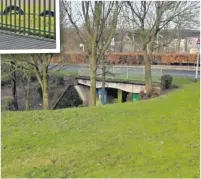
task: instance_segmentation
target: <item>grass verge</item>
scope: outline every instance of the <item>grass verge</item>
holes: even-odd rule
[[[200,96],[199,89],[200,83],[193,83],[188,80],[179,81],[181,88],[165,96],[149,100],[132,103],[108,105],[104,106],[88,108],[77,108],[64,110],[50,111],[14,112],[2,112],[2,178],[13,177],[27,178],[31,177],[42,178],[58,178],[83,177],[87,178],[91,177],[140,178],[199,178],[200,138],[199,130],[200,122],[199,100]]]

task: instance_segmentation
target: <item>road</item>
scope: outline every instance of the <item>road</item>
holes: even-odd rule
[[[195,77],[195,67],[189,67],[191,68],[185,67],[177,67],[159,66],[155,66],[153,67],[152,68],[152,75],[155,76],[168,75],[180,77]],[[128,74],[129,76],[132,75],[140,75],[144,74],[144,67],[142,66],[126,66],[128,67],[122,66],[111,66],[109,71],[112,72],[117,75],[124,75]],[[90,72],[89,71],[89,67],[87,65],[83,66],[79,65],[65,65],[55,68],[56,69],[64,70],[68,72],[76,72],[83,71],[86,73]],[[200,71],[198,75],[199,77],[200,75]]]

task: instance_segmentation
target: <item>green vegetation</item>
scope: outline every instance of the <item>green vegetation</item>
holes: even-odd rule
[[[78,75],[79,74],[75,71],[68,71],[60,70],[56,70],[54,71],[50,71],[50,75],[51,74],[58,76],[72,76],[77,77]]]
[[[54,38],[54,30],[56,25],[54,21],[54,18],[48,16],[44,17],[38,15],[45,10],[43,4],[40,8],[41,10],[39,13],[39,9],[38,4],[34,9],[33,5],[30,6],[30,10],[29,12],[28,3],[25,4],[27,4],[26,7],[25,15],[16,15],[12,13],[10,13],[7,15],[0,16],[2,17],[0,19],[3,23],[3,25],[1,25],[1,29],[8,29],[14,32],[17,31],[17,32],[26,33],[24,34],[28,33],[32,35],[42,36],[47,37],[49,36],[49,30],[51,38]],[[0,7],[0,11],[2,9],[4,10],[6,6],[4,4],[3,8]],[[24,9],[24,7],[23,2],[20,7],[23,9]],[[48,5],[46,5],[46,8],[48,8]],[[50,9],[53,10],[53,8]],[[35,17],[34,15],[35,13]]]
[[[2,177],[34,177],[38,178],[81,177],[106,177],[159,178],[188,178],[199,177],[200,140],[199,127],[200,126],[199,103],[200,95],[199,91],[200,83],[194,83],[188,79],[173,79],[173,83],[182,87],[182,89],[176,90],[166,95],[148,100],[123,104],[118,104],[87,108],[78,108],[62,110],[50,111],[14,112],[2,112]]]

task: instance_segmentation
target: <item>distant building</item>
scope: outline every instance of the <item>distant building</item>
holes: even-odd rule
[[[158,40],[158,42],[160,45],[158,52],[174,52],[185,53],[183,52],[189,53],[193,53],[191,49],[196,49],[196,43],[197,39],[200,35],[200,31],[198,30],[182,30],[180,33],[180,39],[178,39],[178,35],[176,30],[164,30],[166,31],[161,31]],[[139,32],[135,31],[136,32],[121,30],[117,29],[114,35],[109,51],[114,52],[138,52],[142,51],[140,47],[140,43],[141,43],[140,39]],[[82,48],[80,48],[80,44],[82,43],[75,30],[71,28],[72,29],[68,28],[69,29],[64,29],[61,31],[62,41],[63,41],[62,46],[62,50],[66,52],[82,52]],[[86,40],[87,35],[83,35],[83,39]],[[105,32],[105,37],[107,37],[108,32]]]

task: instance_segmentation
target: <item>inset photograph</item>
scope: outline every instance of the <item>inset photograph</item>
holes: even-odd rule
[[[60,52],[60,38],[59,5],[59,1],[53,0],[1,0],[0,7],[0,54],[21,53],[47,53],[51,52],[52,53],[56,53]]]

